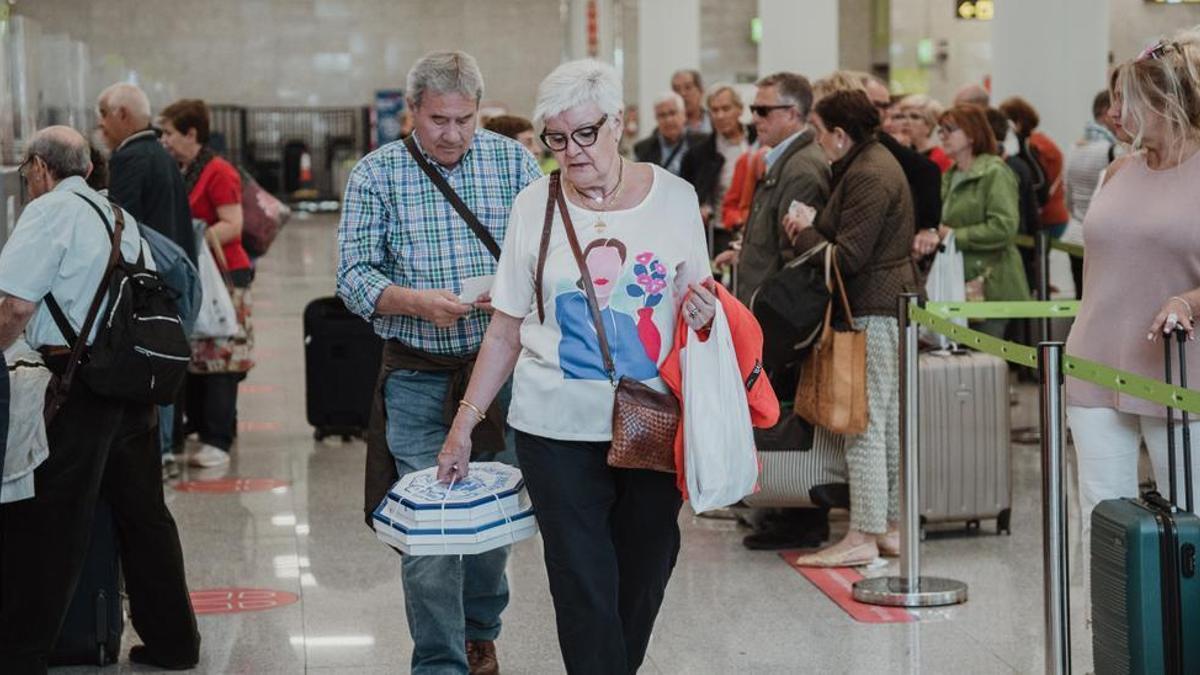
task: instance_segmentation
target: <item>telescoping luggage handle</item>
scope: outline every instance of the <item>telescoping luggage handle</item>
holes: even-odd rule
[[[1184,502],[1186,512],[1194,512],[1192,463],[1191,458],[1191,443],[1188,412],[1181,410],[1184,475]],[[1169,499],[1173,506],[1178,506],[1176,479],[1176,445],[1174,431],[1174,409],[1168,405],[1166,426],[1168,457],[1169,487]],[[1187,388],[1187,368],[1185,348],[1187,337],[1187,332],[1178,327],[1173,334],[1176,338],[1179,366],[1179,386]],[[1165,382],[1172,385],[1172,348],[1170,336],[1165,336],[1164,341]]]

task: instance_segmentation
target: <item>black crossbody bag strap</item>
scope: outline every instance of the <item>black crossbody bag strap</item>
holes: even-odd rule
[[[111,250],[105,270],[82,327],[82,334],[76,333],[59,305],[50,293],[44,299],[53,318],[71,347],[70,359],[56,389],[53,404],[47,403],[47,416],[52,416],[63,397],[70,389],[75,372],[83,358],[86,347],[86,336],[90,334],[99,313],[100,308],[107,293],[110,278],[120,255],[120,243],[124,228],[124,217],[120,208],[114,206],[116,225],[115,229],[109,227],[108,221],[99,207],[81,194],[75,193],[78,197],[89,204],[100,217],[105,229],[111,233]]]
[[[439,190],[446,199],[498,262],[501,254],[500,247],[493,236],[483,225],[475,215],[439,172],[431,165],[417,146],[412,134],[403,141],[404,145],[417,164]]]

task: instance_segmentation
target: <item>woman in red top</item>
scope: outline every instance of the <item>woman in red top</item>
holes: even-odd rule
[[[1022,98],[1014,96],[1004,101],[1000,106],[1001,112],[1012,122],[1020,143],[1020,155],[1029,163],[1036,162],[1044,186],[1037,189],[1042,206],[1039,214],[1042,228],[1049,231],[1051,238],[1060,238],[1065,231],[1070,217],[1066,205],[1063,175],[1064,157],[1059,147],[1046,135],[1036,130],[1041,118],[1031,104]],[[1035,175],[1035,184],[1039,177]]]
[[[163,110],[160,121],[163,131],[162,142],[167,151],[178,161],[183,172],[193,218],[207,223],[206,238],[218,266],[228,271],[233,299],[239,322],[238,332],[233,338],[206,338],[193,340],[193,352],[187,391],[187,429],[198,433],[201,447],[189,455],[189,464],[202,467],[222,466],[230,461],[228,453],[236,432],[237,385],[254,364],[249,355],[253,343],[250,319],[249,288],[253,275],[249,257],[242,245],[242,185],[238,170],[207,147],[209,135],[209,110],[202,100],[186,99],[175,102]]]

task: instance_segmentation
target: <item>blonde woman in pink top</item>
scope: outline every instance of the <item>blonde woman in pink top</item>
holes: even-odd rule
[[[1136,152],[1113,163],[1084,220],[1085,250],[1082,306],[1067,344],[1067,353],[1159,380],[1163,379],[1163,334],[1180,324],[1192,335],[1193,308],[1200,309],[1200,32],[1193,31],[1162,42],[1116,69],[1111,79],[1113,122],[1131,138]],[[1140,442],[1146,442],[1158,486],[1165,492],[1168,480],[1164,407],[1075,379],[1067,379],[1067,414],[1076,449],[1086,571],[1091,511],[1101,500],[1138,495],[1137,467]],[[1200,349],[1193,348],[1188,355],[1189,371],[1200,378]],[[1193,456],[1194,474],[1200,476],[1200,452]],[[1182,491],[1183,461],[1179,461],[1177,483]],[[1200,439],[1200,421],[1192,424],[1192,436]]]

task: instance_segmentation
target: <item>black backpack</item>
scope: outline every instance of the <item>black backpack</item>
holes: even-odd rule
[[[161,405],[172,403],[186,375],[191,355],[190,344],[185,335],[177,308],[176,294],[157,273],[146,268],[144,247],[140,247],[137,262],[127,262],[119,252],[125,217],[118,205],[112,205],[116,221],[115,230],[111,228],[101,209],[81,194],[75,193],[96,211],[112,239],[112,251],[107,268],[83,326],[83,335],[89,334],[97,318],[101,319],[91,350],[86,350],[86,340],[80,340],[61,308],[51,295],[46,296],[47,305],[56,323],[72,348],[72,356],[59,387],[59,395],[66,395],[73,372],[78,367],[80,377],[96,393],[107,397]],[[106,296],[110,301],[103,315],[98,317],[99,307]]]
[[[763,330],[763,365],[768,373],[774,373],[799,362],[819,336],[823,327],[826,308],[832,298],[825,277],[825,267],[808,263],[811,257],[823,253],[826,245],[820,245],[796,258],[763,282],[750,298],[749,307]]]

